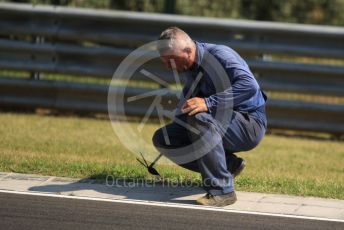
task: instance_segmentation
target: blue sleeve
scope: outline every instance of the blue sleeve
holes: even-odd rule
[[[249,68],[245,63],[239,63],[240,59],[235,59],[233,55],[222,52],[220,58],[217,54],[216,56],[222,64],[226,71],[227,75],[230,79],[231,85],[223,91],[217,93],[205,98],[206,104],[210,113],[214,115],[218,107],[231,107],[231,109],[237,109],[248,110],[256,104],[255,100],[255,96],[260,92],[259,86]]]

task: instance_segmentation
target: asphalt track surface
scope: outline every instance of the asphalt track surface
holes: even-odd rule
[[[344,229],[344,222],[339,222],[284,217],[268,216],[251,214],[220,212],[205,210],[172,207],[154,206],[142,204],[137,204],[87,200],[40,196],[5,193],[0,193],[0,229],[47,229],[51,230],[56,229],[136,229],[176,229],[191,230],[210,229],[214,230],[219,229],[327,229]]]

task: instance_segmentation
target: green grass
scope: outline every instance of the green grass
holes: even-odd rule
[[[87,118],[42,116],[33,114],[0,113],[0,171],[74,177],[87,177],[103,179],[108,175],[118,177],[151,179],[151,177],[142,166],[137,163],[136,156],[128,151],[121,143],[114,133],[108,120]],[[248,165],[242,174],[236,179],[236,190],[262,192],[344,199],[344,142],[325,140],[317,140],[267,135],[259,146],[252,151],[238,154],[247,160]],[[167,159],[163,159],[157,167],[158,171],[171,182],[200,182],[200,175],[171,164]],[[152,133],[159,127],[159,123],[149,123],[145,127],[141,135],[148,143],[144,146],[140,146],[145,153],[151,152],[152,147],[149,143]],[[124,125],[128,128],[133,128],[137,126],[138,122],[132,122]],[[133,145],[138,146],[137,140],[132,140]]]

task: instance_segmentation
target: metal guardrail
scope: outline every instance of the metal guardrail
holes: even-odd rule
[[[307,64],[299,62],[286,62],[270,60],[271,55],[277,55],[293,57],[305,57],[326,58],[344,61],[344,28],[323,26],[297,25],[282,23],[256,22],[240,20],[217,19],[142,13],[121,12],[44,6],[36,6],[0,3],[0,69],[78,75],[85,75],[103,78],[110,78],[119,64],[135,47],[154,40],[162,30],[169,26],[175,25],[185,29],[194,39],[209,42],[227,44],[244,56],[264,90],[280,92],[305,93],[315,95],[344,96],[344,66],[336,66],[325,64]],[[106,102],[107,86],[35,80],[0,78],[0,105],[25,106],[96,112],[106,112]],[[268,100],[269,127],[284,128],[327,132],[337,134],[344,134],[344,106],[281,100]],[[169,82],[173,80],[162,67],[160,63],[152,61],[147,68]],[[128,114],[143,115],[149,105],[145,102],[134,106],[128,104]],[[150,80],[141,75],[135,75],[135,80]],[[149,89],[131,89],[131,93]]]
[[[32,44],[25,42],[0,39],[0,49],[3,53],[5,57],[0,59],[0,68],[8,69],[58,73],[65,74],[88,75],[96,76],[106,78],[111,78],[115,70],[122,60],[129,54],[131,50],[127,48],[113,48],[103,47],[99,48],[77,47],[73,45],[58,44],[54,45],[50,44]],[[344,71],[343,67],[326,66],[313,64],[288,63],[268,62],[260,60],[249,60],[248,63],[259,78],[262,87],[267,90],[295,92],[300,92],[304,91],[318,95],[320,91],[323,94],[344,96],[344,80],[343,82]],[[151,70],[160,74],[165,81],[170,82],[174,79],[163,73],[165,72],[160,63],[152,63],[156,65],[150,66]],[[137,76],[137,80],[151,80],[141,76]],[[312,84],[308,81],[311,80]]]
[[[43,80],[0,78],[0,105],[11,105],[30,108],[34,106],[61,110],[106,113],[107,111],[107,98],[108,86],[104,85],[94,85],[79,83],[54,82]],[[344,133],[344,126],[342,124],[344,116],[344,105],[329,106],[315,103],[296,102],[270,99],[268,104],[269,116],[269,126],[286,129],[307,130],[327,132],[336,134],[340,134]],[[125,113],[128,115],[143,116],[154,99],[153,96],[144,100],[128,102],[125,105]],[[162,101],[171,101],[171,104],[165,103],[166,109],[172,109],[177,101],[176,95],[172,92],[164,96]],[[125,98],[126,98],[150,91],[142,88],[127,88]],[[157,116],[156,111],[153,111],[152,116]],[[328,120],[323,118],[328,116]]]

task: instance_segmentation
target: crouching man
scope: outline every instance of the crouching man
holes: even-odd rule
[[[173,122],[157,130],[152,138],[155,148],[177,164],[187,169],[200,173],[202,177],[202,185],[207,194],[197,200],[197,204],[216,206],[225,206],[235,203],[237,199],[234,189],[234,179],[245,167],[245,160],[237,156],[233,153],[254,149],[262,139],[265,133],[267,125],[265,110],[266,96],[262,91],[245,61],[233,50],[227,46],[197,42],[191,39],[187,33],[176,27],[171,27],[161,33],[159,40],[165,42],[158,49],[163,63],[166,67],[186,76],[182,97],[180,102]],[[203,66],[212,62],[204,60],[210,56],[218,62],[220,67],[224,69],[223,75],[214,65],[210,64],[215,70],[208,70]],[[215,82],[224,77],[230,84],[221,84],[218,88]],[[223,116],[219,118],[216,114],[219,110]],[[193,146],[192,150],[184,147]]]

